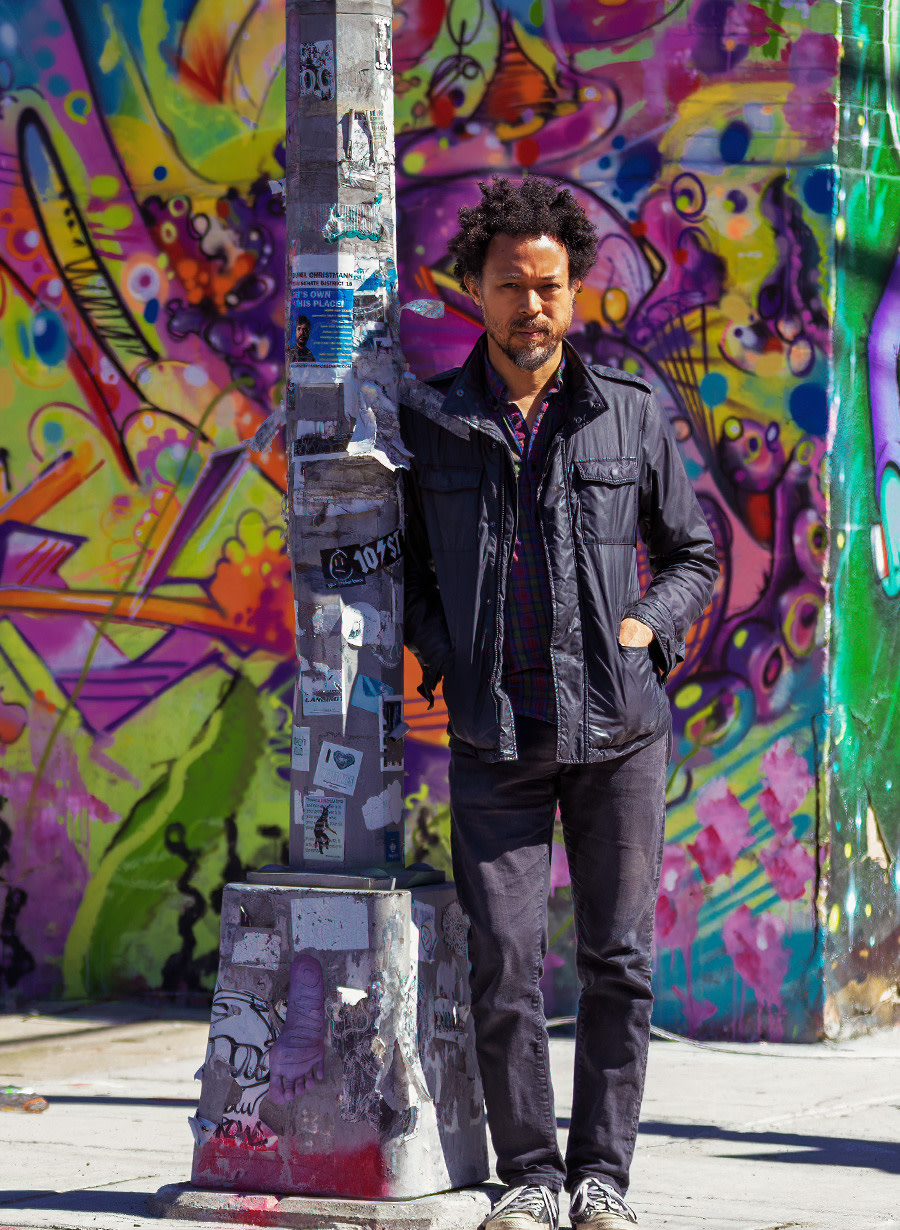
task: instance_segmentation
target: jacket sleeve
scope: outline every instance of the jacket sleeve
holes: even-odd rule
[[[405,519],[405,569],[404,640],[422,667],[423,681],[418,690],[428,700],[430,709],[434,702],[434,689],[443,674],[444,667],[453,650],[435,574],[422,505],[421,493],[414,465],[403,474]]]
[[[644,596],[625,610],[624,616],[638,619],[653,629],[655,640],[650,648],[665,678],[685,656],[685,634],[710,601],[719,570],[712,537],[683,464],[672,430],[652,393],[645,402],[639,462],[639,526],[648,554],[653,578]]]

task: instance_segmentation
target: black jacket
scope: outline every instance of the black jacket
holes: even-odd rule
[[[647,382],[614,369],[586,366],[566,342],[567,415],[550,448],[539,493],[540,520],[551,582],[553,623],[550,651],[556,695],[559,762],[594,762],[643,747],[662,734],[670,722],[664,679],[684,656],[684,634],[709,601],[718,571],[712,540],[668,424]],[[468,440],[410,409],[401,407],[401,432],[414,457],[406,477],[405,639],[423,669],[423,693],[428,699],[441,676],[452,732],[488,761],[513,759],[517,756],[512,709],[501,684],[504,606],[517,522],[517,490],[512,454],[503,433],[488,412],[489,397],[484,380],[485,336],[481,338],[462,368],[429,382],[445,397],[443,413],[468,427]],[[649,649],[623,648],[618,641],[620,622],[628,614],[651,626],[656,636]],[[639,531],[647,549],[654,580],[641,598],[636,567],[636,539]]]

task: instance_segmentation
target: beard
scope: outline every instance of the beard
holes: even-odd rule
[[[553,355],[568,331],[572,321],[574,302],[564,324],[555,326],[544,318],[518,319],[511,324],[498,321],[482,309],[483,319],[487,333],[503,353],[519,368],[526,371],[535,371],[542,367]],[[516,330],[523,329],[540,330],[540,336],[527,341],[517,336]]]

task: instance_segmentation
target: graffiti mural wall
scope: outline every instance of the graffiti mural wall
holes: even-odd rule
[[[40,3],[0,3],[0,687],[0,856],[3,881],[2,970],[4,990],[20,997],[207,988],[215,973],[220,887],[250,864],[280,856],[285,826],[293,647],[289,568],[281,546],[282,453],[250,454],[241,446],[278,399],[283,373],[284,229],[281,202],[267,186],[280,173],[284,130],[283,7],[277,3]]]
[[[445,248],[459,207],[477,199],[477,180],[493,173],[551,175],[572,186],[601,234],[600,258],[580,297],[573,340],[585,358],[640,374],[651,382],[669,413],[717,542],[723,572],[712,604],[689,641],[688,657],[670,684],[676,735],[669,790],[668,840],[657,920],[658,1023],[694,1033],[794,1038],[814,1034],[821,1018],[821,960],[816,904],[821,793],[816,778],[824,726],[825,461],[831,351],[829,312],[838,46],[834,5],[661,0],[590,4],[402,0],[398,7],[397,106],[401,287],[442,296],[449,310],[444,322],[409,321],[404,347],[419,375],[458,364],[478,335],[479,324],[451,276]],[[543,985],[550,1014],[572,1012],[576,994],[567,867],[560,846],[554,857],[553,942]],[[417,845],[422,854],[446,847],[446,817],[441,811],[440,721],[422,708],[419,765],[429,793],[417,799]]]
[[[283,858],[293,663],[289,572],[281,545],[282,453],[240,447],[281,396],[285,238],[280,198],[268,186],[284,172],[283,6],[272,0],[0,1],[0,413],[0,657],[2,980],[18,996],[213,988],[222,886],[251,865]],[[838,8],[824,0],[528,0],[399,0],[394,12],[400,297],[440,296],[449,309],[442,322],[404,315],[404,351],[420,377],[459,363],[480,327],[449,273],[446,246],[460,204],[471,204],[485,175],[544,173],[571,185],[602,235],[598,264],[580,296],[573,340],[585,358],[642,374],[665,403],[718,544],[723,576],[670,689],[675,721],[667,848],[657,923],[658,1023],[708,1035],[809,1037],[822,1028],[827,804],[821,772],[825,741],[826,440],[831,390]],[[852,584],[835,571],[835,594],[855,619],[890,619],[892,597],[874,569],[868,527],[893,524],[876,494],[871,411],[859,384],[870,360],[865,341],[889,288],[900,225],[861,224],[866,189],[859,178],[855,224],[881,252],[883,279],[838,308],[840,333],[856,337],[858,375],[838,440],[854,475],[839,516],[855,524]],[[445,716],[420,702],[408,672],[410,845],[440,863],[447,845]],[[560,846],[553,861],[553,938],[544,985],[549,1014],[569,1014],[576,1002],[568,876]],[[852,816],[867,787],[889,851],[888,801],[870,786],[885,748],[874,727],[853,766]],[[831,682],[848,716],[872,667],[836,666]],[[844,869],[835,935],[849,948]]]
[[[889,1022],[896,1018],[900,873],[900,710],[897,703],[897,680],[900,675],[900,391],[898,373],[900,302],[900,102],[897,83],[900,5],[887,0],[882,8],[853,2],[844,6],[845,55],[842,67],[843,102],[839,154],[841,181],[838,235],[835,327],[837,391],[840,406],[833,448],[831,572],[834,606],[830,680],[834,716],[830,752],[831,864],[828,895],[827,1026],[832,1031]]]

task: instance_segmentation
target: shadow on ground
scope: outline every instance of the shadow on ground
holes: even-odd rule
[[[751,1161],[772,1161],[791,1164],[867,1168],[891,1174],[900,1174],[900,1150],[895,1142],[875,1141],[774,1132],[744,1132],[702,1124],[683,1124],[667,1122],[641,1121],[638,1132],[642,1136],[660,1136],[679,1139],[768,1146],[767,1151],[757,1152],[723,1153],[719,1156]],[[571,1120],[567,1117],[557,1117],[557,1128],[569,1129]]]

